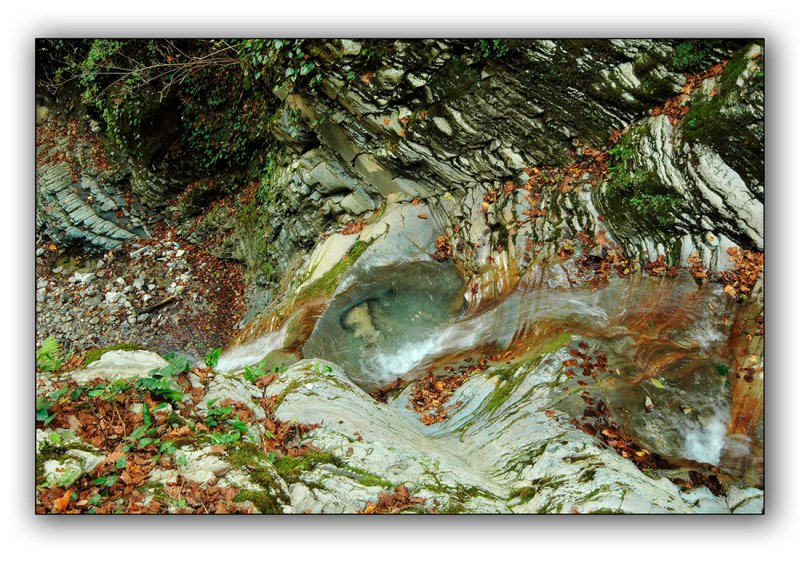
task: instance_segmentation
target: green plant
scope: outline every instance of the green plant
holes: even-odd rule
[[[323,365],[319,363],[314,363],[311,368],[312,371],[316,373],[321,374],[329,373],[333,372],[333,368],[328,365]]]
[[[157,374],[162,377],[171,377],[188,371],[191,367],[191,361],[186,357],[176,353],[171,353],[164,356],[165,360],[167,360],[168,364],[160,369],[154,369],[150,371],[150,375]]]
[[[204,361],[207,367],[214,369],[218,364],[219,360],[222,350],[221,348],[217,348],[212,351],[209,351],[205,356]]]
[[[677,69],[687,71],[697,71],[708,64],[715,48],[719,47],[723,43],[719,40],[701,40],[693,39],[682,42],[676,46],[672,62]]]
[[[271,82],[277,82],[277,78],[281,77],[290,82],[293,88],[303,85],[308,85],[313,89],[323,80],[317,64],[307,50],[307,39],[274,39],[270,40],[258,39],[252,40],[248,39],[236,43],[239,55],[244,64],[245,72],[244,88],[249,89],[252,85],[251,79],[271,78]]]
[[[259,365],[259,366],[250,367],[248,366],[245,367],[244,375],[244,379],[249,382],[254,383],[261,377],[265,376],[267,374],[264,369],[264,368]]]
[[[209,441],[213,444],[223,444],[221,445],[230,444],[239,441],[241,437],[242,433],[237,430],[233,430],[225,433],[213,433],[208,435]]]
[[[111,487],[116,484],[119,477],[119,475],[115,473],[111,473],[97,478],[91,482],[96,485],[101,485],[105,487]],[[101,493],[106,491],[104,489]]]
[[[500,39],[486,40],[482,39],[478,41],[477,46],[482,58],[486,59],[491,57],[496,58],[500,58],[504,56],[509,52],[509,48],[505,41]]]
[[[53,336],[49,336],[42,344],[42,345],[36,353],[36,358],[37,366],[41,371],[50,372],[59,370],[63,364],[63,360],[61,344]]]
[[[45,426],[47,425],[55,418],[56,414],[49,411],[49,409],[58,403],[59,399],[69,391],[69,386],[64,386],[49,396],[38,398],[35,405],[36,409],[36,420],[43,422]]]
[[[141,388],[147,390],[152,396],[174,402],[180,402],[183,398],[183,393],[174,388],[174,376],[189,370],[191,364],[188,359],[180,355],[170,355],[170,362],[165,366],[159,369],[157,368],[150,371],[151,378],[139,378],[135,384],[137,388]]]
[[[205,422],[208,427],[216,427],[233,414],[234,410],[233,406],[215,406],[215,404],[219,398],[215,398],[207,401],[208,408]]]

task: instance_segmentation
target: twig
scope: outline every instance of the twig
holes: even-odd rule
[[[163,300],[150,306],[144,308],[138,312],[139,315],[152,312],[152,311],[157,309],[170,303],[177,299],[177,296],[171,296]]]

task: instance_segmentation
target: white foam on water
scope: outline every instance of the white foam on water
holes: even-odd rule
[[[444,337],[444,332],[424,340],[411,342],[405,344],[389,354],[380,353],[375,355],[370,361],[371,365],[375,372],[386,378],[395,378],[406,373],[421,363],[432,354],[440,350],[442,341]]]
[[[687,431],[684,446],[684,454],[686,458],[715,465],[719,463],[722,450],[726,440],[728,414],[727,410],[717,410],[716,414],[701,423],[696,423]]]
[[[285,337],[286,327],[276,332],[270,332],[250,342],[230,349],[221,355],[216,368],[221,371],[235,371],[240,369],[257,363],[267,355],[271,351],[282,348]]]

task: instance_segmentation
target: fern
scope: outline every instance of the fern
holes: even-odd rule
[[[62,348],[58,340],[51,336],[46,339],[36,354],[36,360],[38,369],[47,372],[51,372],[59,370],[63,364]]]

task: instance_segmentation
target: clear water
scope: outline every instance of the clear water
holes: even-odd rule
[[[367,389],[379,387],[393,381],[416,366],[443,347],[447,327],[464,311],[464,281],[451,265],[427,262],[418,262],[371,270],[361,274],[344,293],[338,294],[320,319],[303,349],[303,356],[323,358],[335,362],[344,368],[355,382]]]

